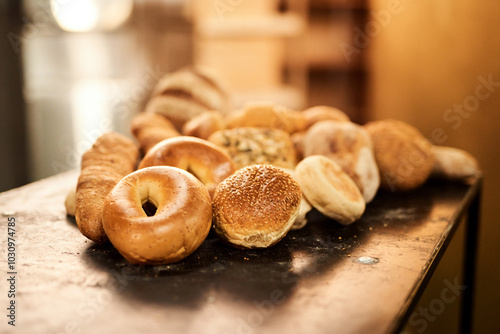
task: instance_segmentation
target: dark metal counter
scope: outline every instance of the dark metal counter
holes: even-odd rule
[[[16,327],[8,326],[5,316],[0,326],[2,333],[298,333],[380,333],[393,332],[400,328],[423,289],[457,226],[469,209],[474,215],[468,221],[468,267],[473,269],[478,207],[481,179],[469,186],[450,183],[429,183],[417,191],[407,194],[379,193],[360,220],[347,227],[343,227],[313,211],[309,217],[309,224],[302,230],[292,231],[277,245],[269,249],[246,251],[229,248],[210,235],[196,252],[181,262],[165,266],[143,267],[128,264],[111,245],[99,246],[87,240],[79,233],[74,220],[65,216],[64,199],[68,189],[75,184],[77,173],[73,171],[0,194],[2,252],[0,262],[2,276],[8,272],[7,253],[7,222],[10,217],[16,217]],[[2,278],[0,297],[2,309],[8,304],[6,279]],[[465,299],[472,297],[473,270],[467,277]],[[470,299],[464,310],[465,316],[470,310]]]

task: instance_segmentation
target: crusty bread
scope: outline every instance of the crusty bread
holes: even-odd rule
[[[102,211],[105,198],[111,189],[125,176],[135,170],[136,165],[139,153],[138,147],[128,138],[123,135],[114,132],[110,132],[99,137],[90,149],[83,154],[81,162],[81,172],[77,184],[75,204],[75,216],[76,222],[82,234],[91,240],[97,243],[105,243],[108,239],[102,225]]]
[[[365,202],[361,193],[354,182],[342,169],[336,162],[324,156],[319,155],[315,155],[304,158],[298,165],[295,170],[295,176],[299,183],[306,198],[311,205],[324,215],[331,218],[344,225],[350,224],[360,218],[365,209]]]
[[[249,128],[242,128],[228,129],[216,132],[210,136],[208,140],[226,151],[233,160],[237,168],[241,168],[253,164],[268,164],[293,169],[296,164],[296,153],[288,133],[278,129],[247,127]]]
[[[303,228],[307,223],[308,222],[307,218],[307,214],[312,210],[312,207],[305,197],[302,192],[300,193],[302,193],[300,206],[298,215],[297,216],[291,228],[291,230],[295,230]],[[292,170],[287,168],[279,168],[286,172],[291,176],[297,181],[296,179],[294,170]]]
[[[237,248],[264,248],[272,246],[284,237],[291,228],[299,212],[301,197],[301,190],[299,184],[287,173],[271,165],[252,165],[240,169],[217,186],[213,200],[213,211],[214,231],[223,241]]]
[[[364,128],[351,122],[341,121],[325,120],[318,122],[309,128],[303,140],[303,151],[304,157],[312,155],[323,155],[336,161],[342,168],[354,181],[362,193],[364,198],[367,203],[373,199],[380,185],[380,180],[379,171],[375,160],[372,141],[370,136]]]
[[[406,122],[390,119],[369,122],[364,126],[372,138],[376,160],[379,168],[381,183],[381,188],[393,191],[409,191],[420,187],[429,177],[434,165],[434,156],[432,153],[432,144],[414,127]]]

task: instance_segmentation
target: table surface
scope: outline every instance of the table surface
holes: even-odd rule
[[[175,264],[160,266],[138,266],[130,264],[110,245],[96,245],[81,235],[73,219],[65,215],[64,201],[67,191],[76,183],[77,171],[71,171],[0,194],[0,228],[2,244],[0,264],[2,274],[7,272],[7,221],[11,216],[16,218],[16,285],[17,325],[14,329],[3,320],[0,327],[10,333],[297,333],[385,333],[393,331],[399,325],[440,251],[478,190],[477,181],[471,185],[430,182],[420,189],[408,194],[379,193],[358,222],[346,227],[325,218],[315,211],[310,213],[308,225],[303,229],[291,232],[277,245],[269,249],[244,251],[227,247],[211,234],[197,251],[187,258]],[[1,305],[7,305],[7,286],[2,278]]]

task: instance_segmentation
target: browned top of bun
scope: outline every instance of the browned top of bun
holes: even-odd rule
[[[215,225],[216,230],[230,241],[235,238],[242,239],[249,237],[247,241],[251,243],[260,238],[273,244],[281,239],[291,227],[293,221],[297,215],[301,199],[301,189],[297,182],[286,172],[276,167],[268,165],[252,165],[241,169],[221,183],[216,189],[213,201],[214,219],[219,223]]]

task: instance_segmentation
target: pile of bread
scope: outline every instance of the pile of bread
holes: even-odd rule
[[[230,96],[216,75],[206,70],[190,68],[168,74],[157,84],[144,112],[137,115],[130,124],[133,139],[114,132],[103,134],[82,157],[80,174],[75,192],[66,198],[67,213],[74,216],[82,234],[97,243],[110,242],[129,262],[141,264],[165,264],[181,260],[196,250],[203,242],[211,229],[226,244],[240,248],[265,248],[276,244],[292,229],[299,229],[306,225],[308,212],[315,209],[343,225],[352,224],[363,215],[366,206],[381,188],[394,192],[415,190],[432,177],[454,180],[468,180],[479,173],[477,161],[469,154],[456,148],[434,146],[414,127],[404,122],[390,119],[374,121],[363,125],[354,124],[345,113],[333,107],[319,106],[299,111],[269,102],[250,103],[238,110],[230,110]]]

